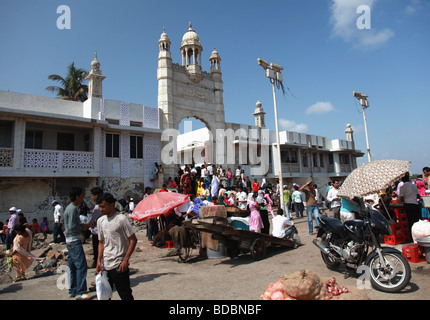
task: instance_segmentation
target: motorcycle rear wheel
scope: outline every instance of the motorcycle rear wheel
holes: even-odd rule
[[[327,254],[321,251],[321,256],[328,269],[332,270],[336,270],[339,267],[340,263],[340,262],[334,259]],[[326,234],[324,234],[321,238],[321,239],[322,244],[328,247],[328,243],[326,239]],[[335,255],[336,255],[336,253],[332,253]]]
[[[375,255],[369,262],[367,265],[369,269],[371,283],[374,288],[380,291],[391,293],[399,292],[407,286],[411,278],[411,270],[408,262],[401,253],[387,252],[381,252],[387,266],[385,269],[381,268],[381,264],[379,255]]]

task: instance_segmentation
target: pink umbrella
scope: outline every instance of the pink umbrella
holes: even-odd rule
[[[152,194],[140,201],[131,214],[129,218],[136,220],[140,222],[144,221],[148,219],[157,217],[163,214],[167,216],[171,210],[189,201],[189,196],[191,195],[186,195],[174,192],[160,192]]]

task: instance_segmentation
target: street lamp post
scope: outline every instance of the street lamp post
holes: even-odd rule
[[[371,156],[369,142],[366,117],[365,111],[369,106],[368,99],[367,101],[368,95],[360,93],[356,91],[353,91],[353,95],[358,99],[363,109],[363,114],[365,130],[366,140],[367,145],[368,161],[371,162]]]
[[[283,186],[282,167],[281,158],[280,141],[279,134],[278,117],[277,110],[276,87],[276,83],[282,83],[283,79],[282,73],[283,67],[274,63],[269,63],[262,59],[258,57],[258,64],[264,69],[266,73],[266,77],[269,78],[273,88],[274,109],[275,117],[276,132],[277,144],[278,171],[279,182],[280,202],[280,208],[284,210]]]

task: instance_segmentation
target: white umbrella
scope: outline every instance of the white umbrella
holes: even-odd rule
[[[346,197],[351,199],[356,196],[358,197],[362,197],[379,192],[380,190],[384,190],[401,178],[409,171],[410,161],[394,160],[376,160],[354,169],[341,185],[338,192],[338,196],[342,197]]]

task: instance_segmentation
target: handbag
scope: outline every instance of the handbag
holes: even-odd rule
[[[98,300],[110,300],[112,297],[112,289],[109,283],[107,276],[107,272],[103,270],[103,272],[98,273],[95,280],[97,297]]]

